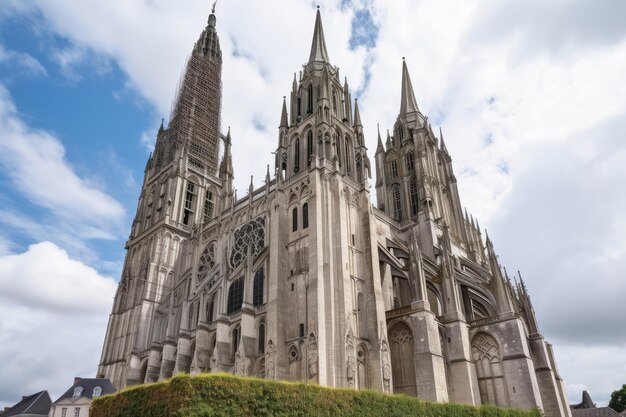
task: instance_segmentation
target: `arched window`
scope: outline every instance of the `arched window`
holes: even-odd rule
[[[207,190],[204,203],[204,214],[203,219],[205,223],[210,221],[214,216],[214,205],[213,194],[212,192]]]
[[[307,113],[310,114],[313,112],[313,85],[311,84],[309,84],[308,89],[308,100]]]
[[[294,148],[295,146],[294,153],[294,171],[296,174],[299,170],[300,160],[300,143],[298,138],[297,138],[294,143]]]
[[[310,166],[312,161],[313,149],[313,134],[311,130],[307,133],[307,163],[310,168]]]
[[[97,397],[101,395],[102,388],[100,386],[96,386],[95,388],[94,386],[92,397]],[[142,381],[143,383],[143,380]]]
[[[366,338],[366,328],[365,309],[363,293],[359,292],[357,296],[357,315],[358,325],[359,337]]]
[[[183,219],[183,225],[189,225],[193,220],[193,216],[195,209],[197,189],[196,185],[191,181],[187,181],[186,191],[184,204]]]
[[[350,142],[348,138],[346,136],[345,143],[345,160],[346,172],[349,176],[351,172],[350,157],[350,151],[349,146],[350,148]]]
[[[258,353],[262,354],[265,353],[265,335],[266,332],[265,328],[265,324],[266,323],[262,322],[259,324],[258,333]]]
[[[253,306],[259,306],[263,304],[264,282],[264,271],[263,266],[256,271],[254,278],[253,287]]]
[[[410,152],[405,155],[405,162],[406,168],[409,173],[414,171],[414,153],[412,152]]]
[[[411,330],[403,323],[398,323],[389,331],[389,340],[391,351],[392,373],[393,384],[394,388],[393,392],[397,394],[401,393],[412,396],[417,396],[416,382],[414,360],[414,348]]]
[[[410,182],[409,190],[410,194],[411,214],[412,216],[416,216],[418,214],[419,208],[419,204],[417,184],[415,178],[413,178]]]
[[[472,358],[476,365],[476,370],[481,398],[482,404],[489,403],[502,407],[509,407],[510,405],[508,400],[506,382],[504,376],[501,356],[498,343],[493,337],[485,333],[478,333],[474,338],[472,342]]]
[[[362,183],[363,181],[362,168],[361,157],[359,153],[356,157],[356,167],[355,165],[356,173],[356,178],[359,183]]]
[[[309,224],[308,213],[308,203],[304,203],[302,207],[302,214],[303,220],[302,218],[303,225],[303,229],[304,229],[308,228]]]
[[[232,283],[229,289],[228,297],[227,310],[227,314],[232,314],[237,312],[241,310],[243,301],[244,283],[243,277],[241,277]]]
[[[73,397],[79,397],[81,396],[83,392],[83,387],[81,386],[79,386],[75,388],[73,393]]]
[[[292,211],[292,230],[293,232],[297,231],[298,227],[298,220],[297,207],[294,207]]]
[[[393,216],[395,220],[400,221],[402,221],[402,210],[401,197],[400,190],[398,185],[395,185],[392,189]]]
[[[214,319],[214,315],[215,297],[215,293],[209,300],[207,303],[206,308],[206,317],[207,323],[211,323]]]

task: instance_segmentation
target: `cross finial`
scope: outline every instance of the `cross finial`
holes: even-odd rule
[[[213,14],[215,13],[216,3],[217,5],[217,0],[215,0],[213,3],[212,8],[212,12]]]

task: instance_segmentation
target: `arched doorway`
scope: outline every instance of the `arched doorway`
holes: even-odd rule
[[[414,359],[414,344],[411,330],[403,323],[398,323],[392,327],[389,333],[389,338],[391,353],[393,384],[393,392],[397,394],[400,393],[412,396],[417,396],[417,392]]]

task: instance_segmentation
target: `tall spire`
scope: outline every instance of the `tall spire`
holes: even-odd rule
[[[385,148],[383,146],[382,139],[381,137],[379,124],[377,124],[378,134],[378,139],[376,153],[377,154],[382,152],[383,153],[385,152]]]
[[[362,126],[359,109],[357,99],[355,99],[355,103],[354,120],[354,126]]]
[[[325,42],[322,24],[320,11],[318,6],[311,49],[309,60],[309,63],[314,62],[329,62],[329,60]]]
[[[282,111],[281,115],[280,128],[284,127],[288,127],[288,117],[286,103],[286,98],[284,95],[283,100]]]
[[[400,115],[404,115],[408,113],[415,112],[419,111],[416,100],[408,70],[405,60],[403,56],[402,84],[401,97],[401,102]]]

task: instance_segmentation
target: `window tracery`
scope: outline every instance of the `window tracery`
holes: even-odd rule
[[[230,257],[231,267],[236,268],[247,259],[248,253],[253,259],[264,247],[265,234],[264,225],[264,218],[258,218],[247,223],[235,232],[234,237],[234,241]]]
[[[208,273],[213,267],[215,264],[215,247],[214,243],[209,243],[205,248],[202,253],[200,257],[198,271],[198,282],[203,281],[206,277]]]

